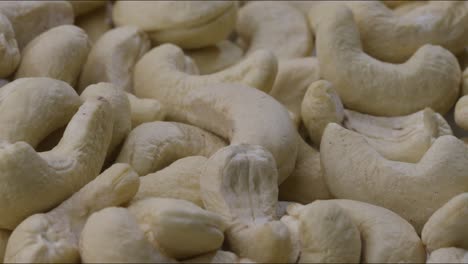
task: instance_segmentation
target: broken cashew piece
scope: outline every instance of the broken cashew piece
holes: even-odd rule
[[[312,9],[308,17],[316,30],[317,42],[317,51],[320,67],[321,77],[333,83],[344,104],[347,108],[367,114],[383,116],[393,116],[410,114],[428,107],[442,114],[446,113],[453,105],[458,96],[461,77],[461,71],[457,60],[454,55],[442,47],[430,45],[424,45],[414,53],[412,57],[402,64],[391,64],[376,60],[363,52],[358,29],[354,21],[352,11],[343,4],[327,3]]]
[[[119,263],[174,263],[175,261],[163,255],[146,239],[145,234],[140,228],[136,218],[125,208],[109,207],[91,215],[88,219],[82,231],[79,244],[81,258],[83,263],[110,263],[114,262]]]
[[[159,249],[163,254],[176,259],[184,259],[193,257],[213,251],[221,247],[224,239],[224,232],[226,225],[221,217],[214,213],[203,209],[190,202],[184,200],[165,198],[148,198],[131,204],[127,209],[136,217],[139,224],[147,239],[154,247]]]
[[[152,99],[143,98],[139,98],[128,92],[127,95],[130,105],[131,118],[132,128],[134,128],[144,123],[155,121],[161,121],[165,119],[166,113],[166,108],[162,106],[162,105],[158,100]]]
[[[136,170],[139,175],[143,176],[161,169],[181,158],[198,155],[209,157],[219,149],[226,145],[222,139],[204,130],[194,126],[175,122],[165,122],[158,121],[143,124],[132,130],[126,139],[116,162],[126,163],[130,164]]]
[[[79,237],[88,217],[93,213],[110,206],[117,206],[130,200],[138,190],[139,182],[138,176],[128,164],[114,164],[57,207],[45,214],[36,214],[29,217],[22,222],[13,232],[9,241],[5,256],[5,261],[9,263],[76,263],[80,261],[79,250]]]
[[[219,150],[208,159],[206,166],[200,177],[200,189],[205,208],[222,216],[227,225],[226,235],[227,243],[230,249],[241,257],[249,258],[254,261],[271,263],[276,262],[284,263],[296,261],[297,255],[293,248],[291,237],[287,228],[282,222],[276,221],[276,207],[278,194],[276,165],[272,155],[262,147],[248,144],[229,145]],[[249,243],[254,240],[257,243]]]
[[[243,50],[239,46],[232,42],[228,40],[223,40],[215,45],[199,49],[189,50],[185,51],[187,55],[192,58],[195,62],[199,70],[200,74],[209,74],[217,72],[225,69],[235,64],[241,60],[243,56]]]
[[[339,198],[356,200],[381,206],[393,211],[411,223],[419,233],[426,222],[435,211],[456,195],[467,191],[468,177],[468,151],[464,143],[452,135],[445,135],[437,138],[417,163],[408,163],[389,160],[380,154],[366,139],[363,135],[346,129],[334,123],[329,123],[325,130],[320,147],[321,162],[327,184],[333,196]]]
[[[8,184],[0,185],[0,193],[2,198],[0,202],[0,228],[12,230],[23,220],[33,214],[46,211],[56,206],[97,176],[101,170],[112,135],[112,121],[113,117],[109,103],[102,98],[97,99],[93,98],[85,101],[69,123],[59,144],[50,151],[38,153],[28,144],[24,142],[17,142],[13,144],[2,142],[0,146],[0,167],[4,168],[0,171],[0,181]]]
[[[86,34],[83,30],[78,27],[71,25],[62,25],[51,29],[41,34],[28,43],[23,50],[21,62],[15,75],[15,78],[30,77],[47,77],[64,81],[74,87],[90,49],[90,43]]]
[[[278,60],[299,58],[312,55],[313,43],[311,34],[306,17],[298,10],[286,3],[271,1],[257,1],[248,3],[240,8],[236,28],[237,33],[241,39],[248,47],[245,53],[248,55],[257,50],[261,49],[268,50],[274,53]]]
[[[452,247],[450,248],[443,248],[433,251],[429,256],[426,263],[467,263],[468,261],[468,250],[464,249]]]
[[[0,43],[0,78],[4,78],[7,77],[15,71],[20,62],[21,57],[20,53],[13,28],[10,22],[7,17],[0,13],[0,34],[1,38]]]
[[[136,63],[150,48],[150,42],[146,34],[142,31],[135,27],[127,26],[125,27],[119,27],[108,31],[98,39],[91,50],[84,65],[80,78],[78,91],[82,91],[89,85],[101,82],[108,82],[113,83],[119,89],[129,92],[133,92],[132,82],[133,80],[133,69]]]
[[[189,49],[200,48],[213,45],[222,40],[226,39],[233,29],[235,25],[237,14],[237,5],[236,1],[142,1],[117,1],[113,8],[113,20],[117,26],[132,25],[148,32],[152,41],[158,44],[163,43],[172,43],[180,47]]]

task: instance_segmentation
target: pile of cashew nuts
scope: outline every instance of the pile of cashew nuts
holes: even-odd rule
[[[31,1],[0,1],[0,263],[398,263],[468,263],[468,146],[468,34],[468,1]]]

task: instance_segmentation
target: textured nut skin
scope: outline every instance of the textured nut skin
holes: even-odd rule
[[[0,78],[4,78],[7,77],[15,71],[20,62],[21,57],[20,53],[13,28],[10,22],[7,17],[0,13],[0,49]]]

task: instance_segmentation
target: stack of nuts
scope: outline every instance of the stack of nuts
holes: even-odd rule
[[[468,150],[464,130],[468,132],[468,1],[95,1],[0,1],[0,257],[0,263],[399,263],[468,263]]]

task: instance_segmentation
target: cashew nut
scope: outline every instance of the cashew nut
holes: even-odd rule
[[[206,131],[197,127],[185,124],[173,122],[165,122],[155,121],[157,122],[146,123],[139,126],[130,132],[125,142],[117,159],[117,162],[126,163],[130,164],[137,172],[141,176],[157,171],[167,166],[178,159],[185,157],[198,155],[208,157],[226,145],[220,138]]]
[[[419,233],[426,222],[432,214],[454,196],[467,191],[468,177],[468,151],[463,142],[450,135],[441,136],[436,139],[423,156],[417,163],[408,163],[389,160],[383,156],[368,142],[364,136],[344,128],[336,124],[330,123],[325,130],[320,147],[321,160],[327,184],[333,196],[338,198],[349,199],[371,203],[392,210],[411,223]]]
[[[91,43],[95,44],[96,42],[103,34],[112,29],[112,21],[108,15],[109,13],[107,9],[103,7],[84,15],[77,18],[75,24],[86,32]]]
[[[63,25],[51,29],[41,34],[28,43],[23,50],[22,59],[14,78],[31,77],[48,77],[64,81],[74,86],[81,71],[82,65],[86,60],[90,47],[90,43],[86,34],[82,29],[72,25]]]
[[[430,1],[426,4],[417,8],[406,14],[399,16],[383,4],[378,1],[350,1],[346,4],[352,9],[361,37],[364,51],[371,56],[384,61],[393,62],[403,62],[412,56],[419,49],[426,44],[439,45],[449,50],[455,54],[462,52],[468,42],[468,2],[462,1]]]
[[[468,251],[464,249],[451,247],[452,248],[443,248],[433,251],[429,256],[426,263],[467,263],[468,261]]]
[[[10,21],[13,27],[18,45],[21,51],[33,38],[54,27],[67,24],[73,24],[74,20],[73,9],[69,3],[65,1],[0,1],[0,13],[6,16]]]
[[[390,116],[409,114],[430,106],[436,112],[445,113],[452,107],[458,95],[461,76],[460,67],[454,55],[442,47],[430,45],[425,45],[418,49],[407,62],[397,65],[379,61],[365,54],[362,50],[359,32],[350,9],[342,4],[327,3],[311,9],[309,17],[316,31],[317,41],[317,53],[319,61],[321,75],[334,84],[345,106],[350,109],[368,114]],[[407,46],[402,44],[395,46],[391,45],[393,51],[395,47]],[[374,24],[366,20],[366,24]]]
[[[217,72],[225,69],[235,64],[241,60],[243,55],[243,50],[233,42],[225,40],[215,44],[217,45],[194,50],[187,50],[187,55],[193,59],[198,67],[200,74],[209,74]]]
[[[131,204],[128,208],[130,212],[136,216],[138,222],[148,241],[149,241],[165,255],[178,259],[184,259],[193,257],[213,251],[221,247],[224,239],[223,233],[226,227],[221,217],[214,213],[204,210],[192,203],[184,200],[165,198],[148,198]]]
[[[0,181],[6,184],[0,185],[0,192],[2,199],[0,199],[0,228],[12,230],[23,220],[32,214],[46,211],[59,204],[99,174],[112,136],[112,122],[108,122],[113,118],[110,106],[103,98],[93,99],[85,101],[68,125],[61,140],[57,146],[50,151],[38,153],[28,144],[24,142],[17,142],[13,144],[2,142],[0,146]]]
[[[280,59],[290,59],[304,57],[312,54],[313,43],[311,34],[306,17],[302,13],[291,6],[285,3],[270,1],[257,1],[248,3],[240,9],[236,27],[236,31],[243,42],[247,44],[248,48],[245,54],[250,54],[255,51],[261,49],[270,50]]]
[[[89,218],[86,223],[81,234],[79,245],[80,245],[80,253],[83,263],[173,263],[174,261],[161,254],[158,249],[154,248],[146,238],[144,233],[140,228],[136,219],[127,209],[123,208],[109,207],[93,214]]]
[[[71,5],[73,9],[74,15],[75,17],[83,15],[88,13],[98,8],[102,7],[106,5],[107,1],[100,0],[96,1],[97,0],[89,1],[80,1],[74,0],[72,1],[68,1]]]
[[[139,98],[133,95],[134,94],[126,93],[130,104],[131,118],[132,128],[136,127],[143,123],[155,121],[161,121],[165,119],[166,114],[166,110],[158,100],[153,99]]]
[[[398,16],[402,16],[406,15],[414,10],[416,10],[420,7],[427,4],[427,2],[425,1],[405,1],[405,3],[396,7],[393,9],[393,13]]]
[[[454,118],[457,125],[463,129],[468,131],[468,96],[466,95],[459,99],[455,106],[454,114]]]
[[[204,207],[200,194],[199,180],[202,170],[205,165],[207,158],[202,156],[190,156],[192,157],[181,158],[162,170],[140,177],[141,185],[131,203],[150,197],[156,197],[180,199],[189,201],[200,207]]]
[[[199,48],[213,45],[226,38],[231,32],[235,25],[237,14],[237,3],[234,1],[117,1],[113,8],[113,20],[117,26],[130,25],[136,26],[148,33],[153,42],[160,43],[173,43],[182,48]]]
[[[118,88],[129,92],[133,92],[132,81],[133,77],[132,75],[135,64],[140,58],[144,54],[150,49],[150,42],[146,34],[142,31],[135,27],[128,27],[120,27],[110,30],[100,37],[91,50],[84,65],[79,84],[79,91],[81,91],[89,85],[100,82],[108,82],[112,83]]]
[[[7,17],[6,17],[0,12],[0,65],[0,77],[2,78],[7,77],[15,71],[20,62],[20,53],[13,29],[11,24]]]
[[[93,213],[107,207],[113,206],[117,206],[128,201],[134,196],[138,189],[139,183],[138,175],[126,164],[114,164],[57,207],[45,214],[36,214],[27,218],[15,229],[11,235],[5,255],[5,262],[12,263],[78,263],[80,259],[78,246],[80,234],[89,216]]]

